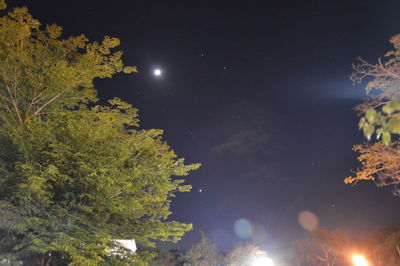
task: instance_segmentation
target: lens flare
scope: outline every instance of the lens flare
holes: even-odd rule
[[[310,211],[301,211],[303,212],[299,213],[298,218],[299,224],[305,229],[309,231],[312,231],[318,228],[319,224],[319,220],[317,216],[318,215],[316,215]]]
[[[274,264],[272,260],[272,259],[269,258],[265,256],[259,256],[255,258],[254,259],[252,263],[252,266],[273,266]]]
[[[353,264],[356,266],[368,266],[369,264],[365,257],[361,255],[354,255],[352,258]]]
[[[250,221],[246,219],[243,218],[237,219],[234,224],[234,228],[233,228],[235,233],[239,238],[246,239],[250,238],[252,233],[252,227]]]

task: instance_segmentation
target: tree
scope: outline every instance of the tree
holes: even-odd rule
[[[179,266],[183,265],[182,255],[176,253],[176,250],[165,251],[163,250],[159,250],[157,253],[157,257],[152,261],[151,261],[150,265],[155,266]]]
[[[368,254],[368,261],[370,261],[371,265],[382,266],[394,266],[400,264],[400,225],[397,224],[393,226],[385,228],[373,233],[367,235],[362,238],[355,241],[353,245],[359,250],[363,250],[363,254]]]
[[[355,145],[353,149],[361,154],[358,158],[362,165],[361,169],[357,170],[354,176],[347,177],[344,183],[353,183],[362,180],[374,180],[378,186],[394,186],[394,190],[395,194],[400,193],[396,186],[399,182],[400,157],[398,156],[399,150],[398,134],[400,134],[400,35],[395,35],[390,41],[395,49],[386,53],[383,60],[379,58],[376,64],[369,63],[363,59],[359,58],[353,66],[353,74],[350,76],[354,83],[360,83],[365,79],[370,79],[365,88],[369,99],[357,106],[356,109],[361,116],[359,123],[359,128],[362,129],[365,136],[369,141],[375,133],[378,142],[370,144]]]
[[[400,264],[400,225],[395,225],[367,235],[362,238],[356,239],[351,238],[343,232],[339,231],[328,231],[323,229],[319,229],[308,233],[304,239],[293,241],[292,265],[299,266],[349,265],[353,254],[361,254],[366,256],[371,265],[382,266],[392,266]]]
[[[308,238],[300,240],[296,240],[292,242],[292,247],[293,247],[291,255],[293,265],[297,266],[310,265],[314,265],[318,262],[314,254],[315,253],[317,252],[315,246],[314,246],[312,241]]]
[[[384,55],[384,60],[378,58],[377,63],[372,64],[361,58],[357,58],[357,62],[353,64],[353,72],[350,78],[354,84],[358,84],[362,82],[366,79],[370,79],[366,86],[365,90],[370,99],[355,108],[363,113],[372,107],[373,108],[382,105],[382,101],[384,102],[391,99],[400,98],[400,93],[399,89],[400,81],[400,34],[392,37],[390,41],[394,48],[395,49],[388,52]]]
[[[116,247],[115,239],[134,239],[140,245],[152,247],[155,240],[177,242],[192,225],[168,220],[170,203],[176,192],[185,192],[191,189],[190,185],[185,185],[183,176],[198,168],[199,164],[186,165],[162,139],[162,130],[151,129],[147,130],[140,129],[137,110],[130,105],[118,99],[110,100],[108,105],[96,105],[96,91],[92,85],[95,78],[108,78],[119,72],[131,73],[136,71],[136,67],[126,67],[122,62],[122,52],[113,50],[119,45],[119,39],[105,37],[102,43],[90,42],[84,35],[61,39],[61,27],[54,25],[44,27],[28,13],[27,8],[15,8],[0,19],[0,177],[0,262],[17,265],[23,262],[27,265],[127,265],[144,263],[151,254],[144,252],[132,254],[122,248],[118,249],[118,256],[109,251]],[[0,0],[0,8],[6,8],[5,2]]]
[[[394,192],[396,195],[400,195],[397,186],[400,182],[400,156],[399,141],[388,143],[387,145],[382,142],[377,142],[373,144],[369,144],[355,145],[353,149],[359,153],[358,161],[361,162],[361,168],[356,172],[354,177],[352,176],[346,178],[344,183],[351,183],[362,180],[373,180],[377,186],[394,186]]]
[[[390,41],[395,48],[384,55],[384,60],[378,58],[377,63],[373,64],[369,63],[362,58],[358,58],[356,63],[353,66],[353,71],[351,78],[354,84],[360,83],[365,79],[370,79],[365,88],[369,99],[355,108],[366,117],[361,118],[359,126],[363,129],[365,136],[369,139],[374,131],[377,135],[377,140],[382,136],[384,143],[390,142],[389,136],[393,133],[400,134],[399,127],[400,128],[398,111],[400,111],[400,103],[398,100],[400,96],[400,34],[392,37]]]
[[[347,259],[345,254],[347,254],[350,246],[350,239],[343,231],[330,231],[323,229],[317,229],[309,233],[305,239],[301,240],[297,240],[293,242],[293,260],[294,264],[299,266],[303,265],[330,266],[346,264]]]
[[[228,253],[225,259],[226,265],[233,266],[249,266],[253,264],[254,257],[255,258],[259,256],[264,256],[268,255],[257,246],[252,244],[238,244],[232,251]]]
[[[194,245],[185,255],[183,259],[185,261],[184,266],[215,266],[222,265],[222,257],[218,250],[216,246],[210,239],[205,236],[204,232],[200,232],[201,236],[199,242]]]
[[[370,79],[365,88],[366,93],[370,97],[365,102],[357,106],[356,109],[361,114],[366,114],[360,119],[359,127],[363,130],[366,137],[370,139],[373,133],[376,133],[378,139],[382,138],[386,145],[390,142],[391,134],[400,134],[400,116],[397,111],[400,111],[400,103],[398,99],[400,98],[400,34],[392,37],[390,41],[395,49],[386,53],[383,60],[379,58],[377,64],[371,64],[359,57],[353,67],[353,72],[350,78],[354,84],[360,83],[365,79]]]
[[[396,225],[381,230],[373,234],[364,241],[363,242],[367,244],[368,252],[373,263],[373,265],[382,266],[394,266],[400,264],[400,225]]]

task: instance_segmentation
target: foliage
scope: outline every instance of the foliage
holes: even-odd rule
[[[395,35],[390,41],[395,49],[386,53],[383,61],[379,58],[377,64],[371,64],[359,57],[357,63],[353,65],[353,74],[350,76],[354,83],[361,83],[366,77],[370,79],[365,88],[366,92],[370,97],[370,99],[356,107],[359,112],[364,115],[360,120],[359,125],[368,141],[375,132],[378,140],[381,138],[385,144],[390,143],[392,134],[399,134],[400,132],[400,79],[400,35]]]
[[[2,119],[9,122],[16,121],[22,124],[34,117],[62,108],[75,106],[79,103],[93,101],[96,95],[93,85],[94,78],[108,78],[119,72],[131,73],[137,71],[135,67],[124,66],[121,59],[122,51],[113,51],[120,43],[119,39],[106,36],[101,43],[91,42],[83,35],[61,39],[62,29],[59,25],[48,25],[42,28],[39,21],[33,18],[28,12],[26,7],[14,9],[0,19],[0,71],[0,100],[3,111]]]
[[[392,134],[400,134],[400,100],[396,99],[393,99],[384,104],[382,108],[378,108],[374,109],[372,108],[367,110],[364,116],[360,119],[359,124],[359,128],[363,130],[364,135],[369,141],[375,132],[377,141],[381,138],[384,144],[387,145],[391,142]]]
[[[361,154],[358,159],[362,166],[356,171],[354,176],[347,177],[344,181],[349,184],[362,180],[373,180],[379,186],[395,186],[394,193],[399,194],[396,186],[399,182],[400,157],[398,155],[399,146],[398,137],[400,133],[400,35],[396,35],[389,40],[395,48],[384,55],[384,61],[379,58],[377,64],[371,64],[360,58],[353,66],[353,73],[351,77],[354,83],[361,83],[365,78],[369,79],[365,89],[370,98],[366,101],[356,107],[357,111],[362,115],[359,122],[359,128],[363,130],[364,135],[369,141],[375,133],[377,142],[372,144],[355,145],[353,149]]]
[[[191,225],[168,220],[170,203],[176,192],[190,191],[191,186],[183,184],[185,175],[190,171],[199,168],[198,164],[186,165],[162,139],[162,131],[153,129],[147,130],[139,129],[137,110],[119,99],[110,100],[108,105],[93,105],[97,95],[92,83],[95,78],[107,78],[118,72],[136,72],[135,67],[125,67],[121,60],[122,52],[112,50],[119,45],[119,39],[106,37],[102,43],[90,42],[84,35],[61,39],[61,27],[54,25],[44,27],[28,13],[27,8],[15,8],[0,19],[0,174],[0,261],[14,265],[23,262],[35,265],[121,265],[142,264],[153,255],[145,251],[134,255],[120,248],[118,256],[106,251],[114,247],[113,239],[133,239],[143,246],[154,246],[154,240],[177,242],[186,231],[190,230]],[[0,7],[5,8],[5,2],[0,0]]]
[[[207,238],[203,232],[201,232],[201,238],[198,243],[195,244],[185,255],[183,259],[185,266],[207,266],[214,265],[212,266],[222,265],[222,258],[215,244],[208,238]]]
[[[392,266],[400,264],[400,226],[396,225],[391,227],[383,229],[375,233],[366,236],[360,239],[352,239],[346,233],[339,231],[329,231],[321,229],[311,232],[303,239],[294,241],[293,244],[292,265],[298,266],[349,265],[352,254],[361,254],[367,258],[371,265],[382,266]]]
[[[266,256],[266,253],[259,248],[258,246],[251,244],[238,244],[232,251],[228,253],[225,259],[225,261],[226,265],[233,266],[251,266],[254,258],[258,256]]]
[[[381,266],[394,266],[400,264],[400,225],[396,225],[383,229],[369,236],[362,241],[363,249],[366,250],[366,254],[369,254],[369,259],[372,265]]]
[[[379,265],[392,266],[400,265],[400,232],[395,232],[388,236],[384,241],[373,246],[370,251],[371,257],[375,265]]]
[[[176,254],[175,250],[167,251],[161,250],[157,252],[157,257],[152,260],[150,264],[152,266],[172,266],[172,265],[176,266],[183,265],[183,261],[181,256],[179,255],[181,254]]]
[[[313,242],[308,238],[305,239],[292,241],[292,245],[293,249],[291,254],[293,265],[297,266],[308,265],[314,265],[318,262],[314,254],[316,250],[315,246],[313,246]]]
[[[361,162],[361,168],[354,174],[356,175],[345,178],[345,183],[351,183],[362,180],[373,180],[379,186],[394,186],[394,191],[397,195],[399,191],[396,187],[400,182],[400,155],[399,142],[392,142],[387,145],[381,142],[371,144],[355,145],[353,149],[359,153],[361,153],[357,160]]]
[[[369,63],[362,58],[358,58],[355,64],[353,64],[353,72],[350,78],[355,84],[360,83],[365,79],[370,79],[365,88],[367,94],[373,98],[382,100],[396,98],[400,98],[399,84],[400,86],[400,34],[392,37],[390,41],[394,48],[395,49],[388,52],[384,55],[384,60],[378,58],[378,62],[374,64]]]
[[[293,242],[293,263],[296,265],[316,265],[332,266],[336,264],[341,265],[340,263],[346,263],[347,259],[347,249],[350,245],[350,239],[343,231],[330,231],[323,229],[318,229],[310,232],[304,240],[297,240]]]

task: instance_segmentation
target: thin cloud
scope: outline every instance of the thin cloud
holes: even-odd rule
[[[273,143],[270,136],[266,133],[261,131],[243,129],[236,132],[232,135],[228,137],[226,142],[217,145],[212,147],[211,151],[218,153],[229,153],[234,154],[238,156],[249,155],[257,153],[269,153],[272,147],[278,146]]]

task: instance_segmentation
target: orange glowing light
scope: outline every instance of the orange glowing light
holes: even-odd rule
[[[366,258],[364,256],[357,254],[352,257],[352,261],[355,266],[366,266],[370,265]]]

